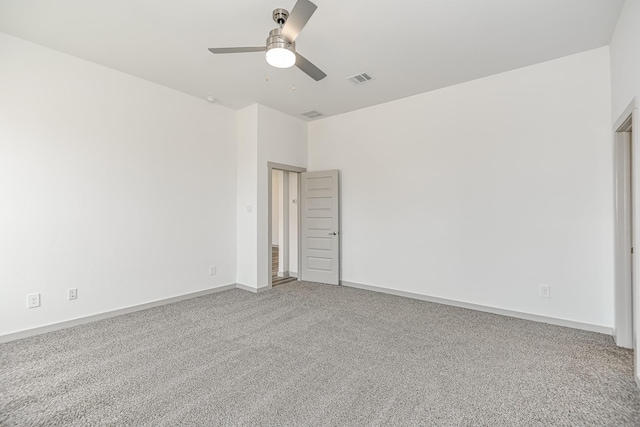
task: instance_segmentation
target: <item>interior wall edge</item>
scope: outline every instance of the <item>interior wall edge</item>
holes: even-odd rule
[[[246,291],[253,293],[258,293],[266,291],[271,289],[271,286],[254,287],[238,283],[234,286],[238,289]]]

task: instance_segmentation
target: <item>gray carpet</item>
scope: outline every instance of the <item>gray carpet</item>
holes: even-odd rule
[[[632,351],[617,348],[609,336],[354,289],[294,281],[261,294],[232,290],[0,345],[0,424],[4,426],[107,425],[179,426],[183,425],[323,425],[522,426],[640,426],[640,396],[632,377]]]

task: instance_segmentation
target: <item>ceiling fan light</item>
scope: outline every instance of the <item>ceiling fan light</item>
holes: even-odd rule
[[[294,65],[296,61],[296,57],[294,52],[288,49],[276,47],[271,49],[267,50],[266,55],[266,61],[272,66],[279,68],[288,68]]]

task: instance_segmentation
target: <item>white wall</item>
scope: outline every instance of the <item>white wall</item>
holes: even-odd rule
[[[270,253],[267,253],[268,231],[267,223],[268,219],[268,162],[272,162],[306,168],[307,164],[307,123],[301,120],[258,104],[258,133],[259,137],[258,152],[258,273],[257,287],[268,286],[271,264]]]
[[[289,271],[291,275],[297,277],[298,267],[298,207],[297,202],[298,180],[299,174],[290,172],[289,177],[289,238],[290,250]]]
[[[0,335],[16,332],[224,285],[235,282],[235,143],[234,112],[179,92],[0,33],[0,224]],[[41,308],[26,309],[26,294],[41,293]],[[67,289],[78,288],[78,300],[67,301]],[[217,276],[208,276],[209,264],[217,265]]]
[[[637,109],[640,97],[640,0],[627,0],[623,7],[610,44],[612,91],[612,123],[615,123],[627,107],[635,100]],[[634,332],[636,345],[640,342],[640,291],[640,280],[637,273],[634,277],[635,293],[634,297],[635,319]],[[637,172],[640,162],[640,152],[637,148],[640,142],[640,136],[639,127],[637,121],[633,125],[633,163]],[[640,206],[640,194],[637,189],[640,188],[640,178],[636,172],[634,185],[635,191],[635,206]],[[640,385],[639,365],[640,367],[640,353],[636,346],[635,356],[635,365],[636,381]],[[636,208],[634,221],[636,228],[640,223],[640,212]],[[638,271],[638,263],[636,258],[635,271]],[[632,245],[637,248],[637,241]]]
[[[258,104],[254,104],[238,112],[238,203],[237,207],[238,223],[238,283],[252,289],[267,288],[271,271],[271,254],[268,235],[268,195],[271,190],[268,185],[268,162],[272,162],[301,167],[307,167],[307,126],[306,122]],[[247,212],[247,205],[253,206],[252,213]]]
[[[237,283],[255,288],[257,280],[257,141],[257,103],[237,112],[237,255]]]
[[[309,128],[309,170],[340,169],[342,196],[342,280],[499,308],[610,327],[613,323],[613,236],[609,53],[606,47],[310,123]],[[551,285],[551,299],[541,299],[538,295],[539,284]]]
[[[624,4],[610,44],[611,60],[612,100],[612,110],[613,122],[618,118],[635,97],[640,98],[640,0],[627,0]]]

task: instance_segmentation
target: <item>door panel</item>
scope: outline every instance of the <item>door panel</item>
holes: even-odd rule
[[[340,273],[339,262],[340,235],[339,231],[339,211],[338,170],[307,172],[301,174],[301,214],[302,246],[301,251],[302,265],[300,269],[302,280],[338,285]]]

